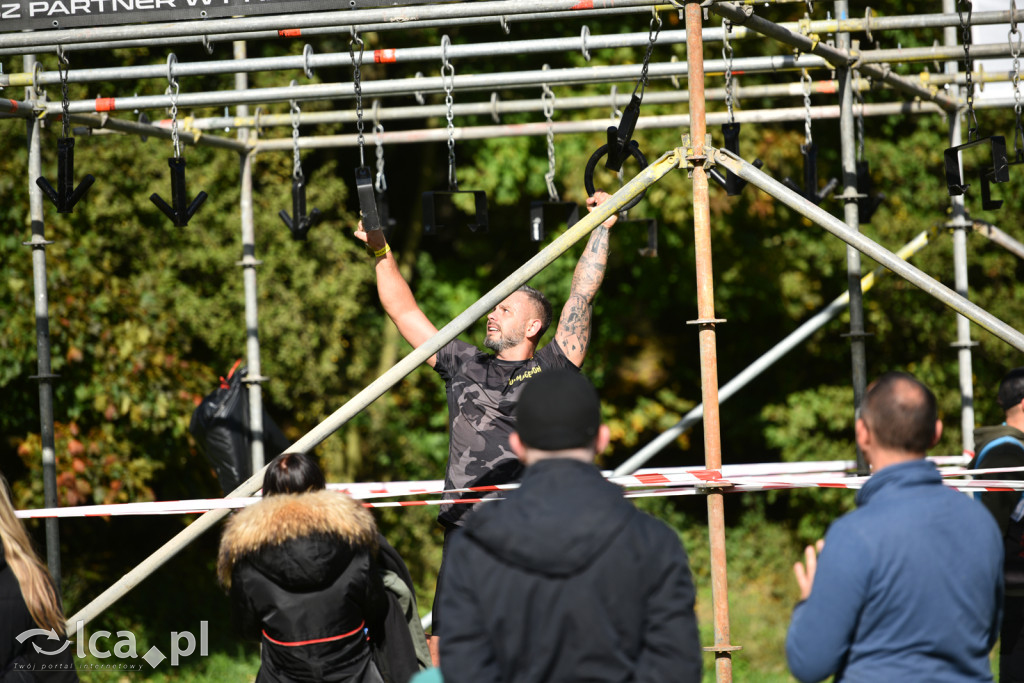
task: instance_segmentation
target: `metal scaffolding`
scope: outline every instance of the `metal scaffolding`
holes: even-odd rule
[[[929,240],[921,235],[897,255],[859,233],[856,117],[908,114],[946,115],[952,145],[960,144],[961,84],[1010,80],[1015,74],[960,71],[955,0],[944,0],[942,14],[851,18],[848,0],[834,1],[835,19],[774,23],[758,15],[751,4],[681,2],[664,5],[651,0],[597,0],[579,10],[566,0],[489,0],[485,1],[156,24],[0,34],[0,56],[45,49],[77,51],[233,42],[233,59],[89,69],[46,71],[33,56],[25,57],[23,71],[0,75],[0,87],[25,86],[25,100],[0,100],[0,117],[26,119],[28,128],[31,241],[35,285],[40,409],[46,505],[56,507],[53,419],[42,198],[34,181],[40,175],[40,123],[67,113],[71,122],[93,132],[146,135],[235,151],[240,157],[241,268],[243,272],[253,475],[228,497],[249,496],[261,487],[264,463],[256,268],[252,170],[254,155],[278,151],[357,146],[362,135],[345,134],[259,139],[260,129],[287,125],[348,124],[358,119],[355,111],[309,111],[297,114],[250,112],[248,106],[355,98],[355,83],[340,82],[249,88],[247,73],[297,71],[312,79],[317,69],[353,66],[348,52],[317,54],[307,44],[300,55],[247,58],[245,41],[483,24],[640,15],[656,11],[679,11],[686,29],[661,32],[658,45],[685,45],[685,61],[462,74],[447,80],[441,76],[363,80],[360,96],[371,98],[421,97],[446,91],[494,93],[489,101],[454,104],[450,112],[461,117],[491,115],[494,125],[388,130],[379,136],[384,145],[531,135],[605,133],[609,118],[502,124],[500,116],[544,111],[541,97],[499,101],[496,93],[531,88],[636,82],[642,72],[652,79],[672,80],[676,89],[646,94],[644,105],[688,105],[688,112],[640,116],[635,129],[689,129],[680,148],[669,151],[580,221],[288,449],[289,453],[311,450],[629,201],[675,169],[684,169],[692,178],[697,314],[702,404],[616,470],[616,475],[630,473],[698,420],[702,419],[706,468],[722,468],[719,404],[849,304],[852,382],[858,406],[867,377],[860,254],[864,253],[956,311],[964,446],[968,451],[974,422],[969,321],[1023,351],[1024,334],[967,300],[966,234],[979,226],[967,219],[962,197],[952,198],[955,292],[903,260]],[[716,328],[723,321],[715,315],[708,173],[715,165],[754,185],[847,243],[847,292],[719,391]],[[706,126],[731,122],[767,122],[839,120],[842,166],[842,221],[728,150],[714,147]],[[430,63],[512,55],[579,53],[589,61],[591,51],[646,46],[649,32],[591,35],[585,23],[579,36],[378,50],[373,58],[380,63]],[[714,655],[717,681],[731,681],[733,644],[730,637],[723,492],[706,485],[714,622]],[[45,100],[42,86],[234,74],[231,89],[56,102]],[[88,622],[227,514],[224,508],[204,514],[69,620]],[[945,29],[943,46],[861,50],[850,33],[923,28]],[[192,108],[236,106],[235,116],[188,117],[179,133],[166,122],[147,124],[114,113],[172,106]],[[761,57],[705,60],[704,44],[720,43],[768,37],[797,52]],[[792,73],[829,72],[811,85],[801,82],[706,88],[708,78],[726,74]],[[373,107],[374,122],[443,118],[447,107],[422,103]],[[612,90],[611,95],[576,94],[556,99],[558,109],[616,111],[631,99]],[[731,111],[731,99],[803,97],[805,105]],[[47,520],[47,551],[51,572],[61,581],[56,518]],[[896,74],[890,63],[923,64],[945,61],[943,73]],[[1019,18],[1017,11],[975,13],[974,24],[999,24]],[[972,45],[975,57],[1009,56],[1014,49],[1006,44]],[[1024,256],[1024,247],[993,226],[982,226],[986,235]],[[895,102],[855,102],[859,93],[883,89],[898,96]],[[707,10],[730,22],[733,30],[703,26]],[[706,112],[706,103],[729,99],[729,112]],[[810,106],[810,95],[838,97],[837,104]],[[1013,99],[977,103],[977,107],[1013,107]],[[237,130],[234,138],[204,132],[227,127]],[[804,0],[758,0],[768,6]]]

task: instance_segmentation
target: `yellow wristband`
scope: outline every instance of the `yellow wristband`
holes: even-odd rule
[[[374,258],[379,258],[384,256],[391,251],[390,244],[384,244],[386,245],[382,248],[373,252]]]

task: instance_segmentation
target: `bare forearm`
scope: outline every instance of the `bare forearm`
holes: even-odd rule
[[[394,320],[407,311],[418,308],[413,294],[407,282],[401,273],[393,253],[390,251],[382,256],[376,258],[375,270],[378,295],[382,306],[387,314]]]
[[[592,306],[594,298],[604,278],[609,249],[609,229],[602,224],[593,231],[574,272],[570,294],[561,314],[555,339],[568,359],[579,367],[583,364],[589,345],[591,336]]]
[[[609,252],[609,229],[601,225],[592,232],[586,247],[575,268],[569,297],[581,297],[588,305],[592,304],[598,290],[604,278]]]
[[[401,272],[394,254],[390,249],[380,231],[363,232],[361,224],[356,233],[357,238],[363,240],[375,261],[375,272],[378,297],[385,312],[396,326],[399,332],[408,343],[415,348],[438,331],[419,307],[406,279]],[[436,361],[436,355],[426,361],[432,367]]]

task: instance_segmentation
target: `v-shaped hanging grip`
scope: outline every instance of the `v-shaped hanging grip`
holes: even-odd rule
[[[708,172],[709,176],[726,191],[728,196],[735,196],[741,193],[747,182],[726,169],[724,175],[717,170],[717,168],[711,167]],[[741,156],[739,150],[740,123],[727,123],[722,126],[725,149],[733,153],[737,156]],[[752,165],[759,169],[764,165],[760,159],[756,159]]]
[[[356,187],[364,231],[378,231],[382,229],[382,224],[379,216],[372,174],[368,166],[360,166],[355,169]]]
[[[832,177],[824,187],[818,191],[817,162],[817,147],[814,142],[809,145],[801,145],[801,153],[804,159],[803,171],[804,183],[802,188],[798,186],[787,177],[783,182],[788,188],[796,192],[812,203],[817,206],[832,193],[838,183],[838,179]]]
[[[874,194],[873,182],[870,175],[868,161],[857,161],[856,166],[856,183],[859,196],[857,200],[859,224],[869,224],[877,209],[885,199],[885,194]]]
[[[960,170],[960,151],[985,144],[990,144],[991,154],[991,167],[981,169],[984,193],[985,183],[989,181],[996,183],[1009,182],[1009,170],[1007,162],[1006,145],[1004,136],[991,136],[944,149],[944,159],[945,175],[949,196],[957,196],[965,194],[970,185],[962,183],[962,178]]]
[[[607,130],[607,141],[608,153],[605,168],[616,172],[620,171],[622,164],[631,154],[630,149],[632,136],[639,117],[641,100],[637,95],[633,95],[629,103],[624,110],[618,127],[610,126]]]
[[[172,205],[168,205],[158,194],[154,193],[150,196],[151,201],[169,218],[176,227],[186,227],[190,219],[205,201],[208,196],[204,191],[200,191],[193,201],[189,204],[186,187],[186,177],[185,173],[186,163],[184,157],[169,157],[168,162],[171,172]]]
[[[290,230],[294,240],[301,241],[305,240],[309,230],[321,219],[321,212],[315,208],[310,214],[306,215],[306,191],[304,179],[293,178],[292,187],[292,205],[294,221],[285,210],[279,211],[279,216]]]
[[[74,188],[74,138],[60,138],[58,142],[58,186],[56,191],[42,175],[36,179],[36,183],[57,209],[58,213],[64,214],[71,213],[74,207],[96,180],[91,174],[87,174],[78,186]]]

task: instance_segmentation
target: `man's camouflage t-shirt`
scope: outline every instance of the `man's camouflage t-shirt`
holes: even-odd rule
[[[514,429],[514,412],[522,387],[533,377],[546,370],[565,368],[578,369],[564,354],[557,343],[550,343],[536,352],[532,359],[521,361],[504,361],[463,341],[454,340],[438,351],[435,369],[445,382],[449,414],[450,447],[445,482],[445,489],[463,488],[508,483],[520,479],[522,467],[508,444],[508,436]],[[446,527],[461,526],[463,517],[473,506],[469,504],[441,505],[438,521]],[[496,497],[500,492],[445,494],[445,499]]]

